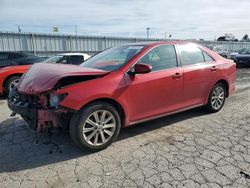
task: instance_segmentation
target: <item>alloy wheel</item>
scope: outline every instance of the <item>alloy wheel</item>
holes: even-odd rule
[[[225,92],[223,87],[221,86],[217,86],[213,91],[212,95],[211,100],[212,107],[216,110],[220,109],[222,106],[224,102],[225,98]]]
[[[98,110],[89,115],[84,123],[82,131],[83,135],[84,138],[87,143],[93,146],[98,146],[102,145],[106,143],[111,139],[115,132],[116,126],[116,120],[113,114],[110,112],[106,110]]]
[[[9,91],[10,91],[14,88],[16,88],[19,82],[19,79],[16,79],[12,81],[9,85]]]

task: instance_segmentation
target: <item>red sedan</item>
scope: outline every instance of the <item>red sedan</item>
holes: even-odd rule
[[[118,136],[120,128],[200,106],[205,106],[209,112],[217,112],[223,107],[225,100],[235,89],[236,65],[230,60],[225,59],[211,50],[196,44],[184,42],[154,42],[150,43],[129,44],[116,47],[104,51],[84,62],[81,66],[48,64],[46,67],[40,64],[34,64],[21,79],[17,88],[11,91],[8,101],[9,108],[21,115],[30,126],[38,131],[44,130],[50,127],[69,127],[70,134],[74,142],[80,147],[95,150],[103,149],[110,145]]]

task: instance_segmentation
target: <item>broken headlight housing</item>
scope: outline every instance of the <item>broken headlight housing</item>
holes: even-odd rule
[[[49,105],[52,107],[57,108],[60,102],[65,98],[67,94],[62,94],[50,93],[49,98]]]

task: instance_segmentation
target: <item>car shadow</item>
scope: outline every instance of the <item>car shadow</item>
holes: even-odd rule
[[[10,172],[22,170],[30,169],[64,161],[68,160],[93,154],[92,152],[82,151],[74,145],[66,131],[53,132],[51,137],[52,141],[50,143],[48,134],[36,135],[25,123],[22,119],[16,117],[14,118],[10,118],[0,122],[0,173],[5,172]],[[145,133],[147,133],[178,122],[183,121],[190,118],[202,116],[207,114],[201,108],[197,108],[188,111],[165,117],[154,120],[144,123],[139,124],[122,129],[118,140],[114,144],[122,140]]]
[[[5,93],[1,94],[0,95],[0,101],[5,100],[7,100],[8,95]]]

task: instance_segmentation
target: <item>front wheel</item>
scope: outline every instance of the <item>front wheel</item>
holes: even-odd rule
[[[218,112],[223,107],[226,97],[226,90],[225,85],[221,83],[217,83],[213,88],[210,94],[207,105],[206,104],[206,109],[210,112]]]
[[[13,88],[17,87],[18,84],[21,76],[19,75],[15,75],[17,76],[12,76],[6,80],[6,82],[4,86],[4,88],[7,93],[8,95],[9,93]]]
[[[98,102],[90,105],[84,108],[75,114],[72,118],[70,125],[70,135],[72,139],[76,144],[78,146],[82,149],[86,149],[94,151],[105,149],[107,147],[117,138],[120,131],[121,123],[119,114],[114,106],[108,103],[104,102]]]

